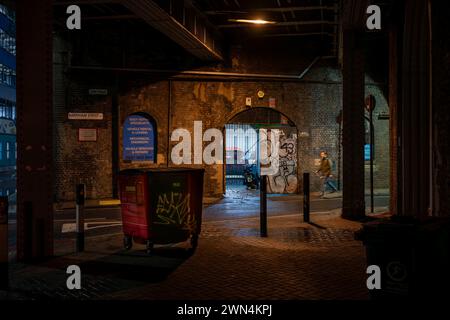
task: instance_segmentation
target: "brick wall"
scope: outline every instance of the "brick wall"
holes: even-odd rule
[[[327,67],[312,69],[307,79],[310,83],[263,82],[173,81],[172,88],[170,123],[170,132],[178,128],[184,128],[193,133],[194,121],[202,121],[204,131],[210,128],[223,129],[224,125],[238,113],[247,109],[245,102],[246,97],[252,97],[253,107],[269,107],[269,98],[276,98],[276,109],[285,115],[296,124],[298,132],[298,168],[299,180],[303,171],[313,171],[316,167],[316,161],[321,150],[327,150],[337,166],[339,143],[338,138],[339,128],[336,117],[341,109],[341,96],[340,71]],[[152,82],[148,84],[144,82],[136,83],[121,91],[120,97],[121,123],[126,116],[137,111],[145,112],[155,118],[158,128],[158,166],[165,166],[167,159],[167,114],[169,106],[168,89],[168,81]],[[379,120],[375,117],[376,142],[375,167],[375,188],[389,188],[389,123],[385,120]],[[223,172],[223,165],[206,167],[205,194],[212,196],[219,196],[224,193]],[[378,101],[376,113],[388,110],[386,100],[380,87],[372,84],[367,86],[367,92],[375,95]],[[148,166],[148,163],[128,164],[121,162],[121,168]],[[312,177],[313,190],[320,190],[320,180]],[[266,94],[263,99],[258,99],[257,94],[258,90],[263,90]],[[177,143],[170,143],[172,147]],[[173,165],[169,160],[169,167]]]
[[[66,73],[68,44],[56,37],[55,41],[54,66],[54,115],[55,119],[54,134],[54,145],[55,177],[54,192],[56,201],[65,201],[74,199],[76,184],[82,183],[86,185],[86,195],[88,199],[95,199],[110,198],[112,194],[112,165],[111,146],[112,142],[111,115],[111,89],[107,78],[99,77],[70,76],[70,80]],[[68,112],[91,112],[104,114],[104,121],[88,121],[68,120]],[[78,142],[78,128],[96,128],[98,132],[98,142]],[[89,88],[108,88],[108,96],[89,96]]]
[[[173,166],[170,160],[170,150],[177,143],[168,143],[169,133],[178,128],[185,128],[192,132],[194,121],[202,120],[204,131],[210,128],[223,129],[226,123],[240,112],[247,110],[245,103],[246,97],[252,97],[253,107],[269,107],[269,98],[276,98],[276,109],[285,115],[296,125],[298,132],[298,171],[300,186],[303,171],[316,171],[316,163],[321,150],[327,150],[336,165],[336,176],[338,172],[339,136],[339,125],[335,120],[342,107],[342,79],[340,70],[326,60],[321,60],[307,75],[304,82],[231,80],[226,81],[199,79],[174,80],[170,83],[167,76],[146,76],[137,73],[117,75],[118,91],[118,150],[119,158],[118,169],[142,167],[158,167]],[[73,200],[75,183],[86,183],[88,198],[110,198],[113,192],[112,133],[112,119],[111,108],[114,98],[113,91],[115,75],[89,72],[65,74],[66,63],[65,56],[72,50],[68,44],[62,42],[55,45],[55,146],[56,176],[55,195],[57,201]],[[282,47],[275,49],[272,55],[258,57],[257,52],[250,54],[238,46],[230,49],[230,60],[215,66],[202,66],[207,71],[218,71],[266,73],[301,73],[315,55],[301,57],[303,48],[294,48],[286,54],[285,61],[275,54],[286,52]],[[122,159],[122,126],[126,116],[136,112],[144,112],[153,117],[157,125],[157,163],[125,163]],[[389,188],[389,156],[388,121],[378,120],[375,116],[376,143],[375,168],[375,188]],[[224,192],[224,165],[207,166],[204,187],[206,196],[221,196]],[[67,121],[67,113],[76,111],[103,112],[106,120],[98,122]],[[78,127],[92,126],[99,128],[99,140],[95,143],[81,143],[76,140]],[[377,113],[388,108],[381,88],[367,76],[367,91],[377,98]],[[108,95],[104,97],[89,96],[88,88],[108,88]],[[320,179],[312,176],[312,190],[320,190]],[[260,89],[266,93],[264,99],[258,99],[257,93]]]
[[[390,154],[389,145],[390,141],[389,136],[389,119],[379,119],[378,116],[380,113],[389,114],[389,108],[387,98],[387,96],[383,94],[383,90],[379,86],[367,85],[366,88],[366,96],[370,94],[374,95],[376,100],[376,106],[373,115],[373,120],[375,136],[374,149],[374,188],[379,189],[390,189]],[[370,171],[369,167],[370,161],[366,161],[365,180],[366,188],[370,188]]]

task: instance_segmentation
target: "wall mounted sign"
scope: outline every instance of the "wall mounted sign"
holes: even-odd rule
[[[81,142],[96,142],[98,137],[98,132],[97,128],[79,128],[78,131],[78,141]]]
[[[269,101],[269,107],[272,108],[276,108],[276,99],[274,98],[270,98]]]
[[[380,112],[378,115],[378,120],[388,120],[390,119],[390,115],[389,112]]]
[[[301,133],[300,131],[299,137],[304,138],[306,138],[310,136],[309,132],[303,131]]]
[[[71,120],[103,120],[104,118],[104,114],[102,113],[69,113],[68,115],[68,119]]]
[[[89,95],[97,95],[104,96],[108,95],[108,90],[106,89],[89,89]]]
[[[252,105],[252,98],[251,97],[247,97],[246,100],[246,105],[247,107],[251,107]]]
[[[369,144],[365,144],[364,149],[364,155],[365,161],[369,161],[371,158],[371,145]]]
[[[152,122],[146,116],[135,114],[127,117],[124,123],[123,130],[123,161],[148,161],[155,162],[155,128]]]

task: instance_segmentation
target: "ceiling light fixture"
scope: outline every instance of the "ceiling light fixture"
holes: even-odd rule
[[[265,20],[259,19],[228,19],[229,22],[247,23],[251,24],[262,25],[272,24],[276,24],[276,22],[272,21]]]

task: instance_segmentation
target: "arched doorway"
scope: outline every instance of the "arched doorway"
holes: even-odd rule
[[[277,165],[278,169],[275,173],[268,176],[268,194],[293,194],[298,192],[297,145],[297,127],[286,115],[274,109],[263,107],[258,107],[245,110],[233,116],[225,126],[225,169],[224,179],[226,194],[242,194],[246,196],[258,194],[259,184],[261,171],[260,152],[261,140],[270,139],[269,131],[277,131],[279,138]]]

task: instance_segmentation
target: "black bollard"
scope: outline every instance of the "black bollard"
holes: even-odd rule
[[[8,290],[9,284],[8,251],[8,197],[0,197],[0,290]]]
[[[310,174],[306,172],[304,173],[303,174],[303,218],[304,222],[309,223],[310,221]]]
[[[84,231],[84,216],[85,194],[85,184],[79,184],[76,188],[76,252],[80,252],[84,251],[85,244]]]
[[[267,237],[267,185],[267,181],[266,176],[261,176],[260,197],[260,236],[263,237]]]

